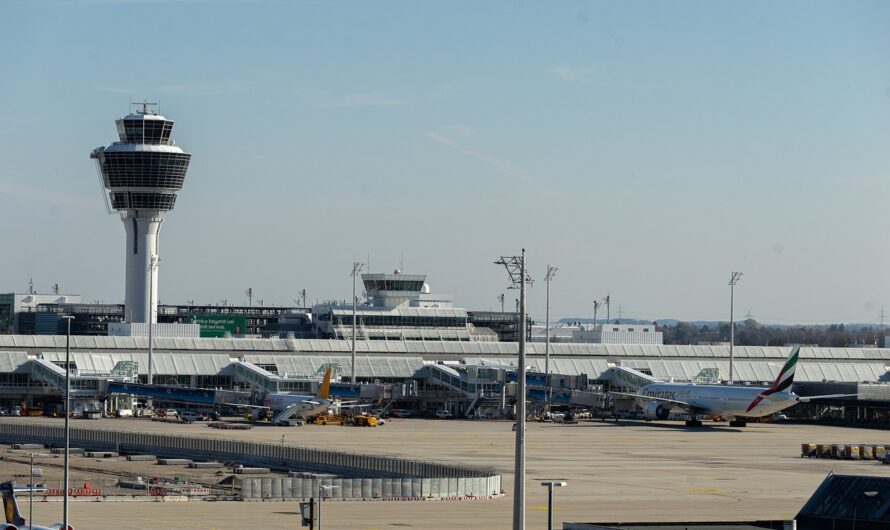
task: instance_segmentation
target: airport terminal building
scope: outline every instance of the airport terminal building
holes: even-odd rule
[[[514,402],[518,343],[493,342],[361,340],[357,340],[356,384],[338,383],[334,394],[412,409],[419,413],[446,408],[456,415],[498,416]],[[270,392],[312,391],[325,367],[335,367],[335,375],[350,376],[351,339],[321,339],[156,338],[153,361],[155,384],[177,389],[209,389],[241,392],[255,396]],[[578,344],[551,344],[551,375],[544,374],[544,344],[527,343],[530,400],[547,387],[553,388],[554,404],[592,408],[608,406],[602,401],[603,390],[634,391],[640,387],[639,373],[666,381],[707,383],[726,378],[729,370],[727,346],[703,346]],[[797,406],[807,418],[890,424],[890,349],[803,347],[795,381],[795,391],[803,395],[851,393],[859,397]],[[0,400],[4,405],[54,403],[61,399],[65,370],[65,336],[0,335]],[[74,395],[85,403],[107,402],[109,383],[147,382],[148,340],[144,337],[72,336],[71,341],[71,366]],[[789,348],[739,346],[735,348],[734,374],[738,384],[770,385],[786,360]]]

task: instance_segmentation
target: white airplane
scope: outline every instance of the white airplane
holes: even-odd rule
[[[15,491],[28,491],[28,489],[15,489],[12,481],[0,483],[0,493],[2,497],[3,508],[6,524],[0,523],[0,530],[60,530],[64,528],[64,523],[56,523],[50,526],[39,526],[26,524],[27,522],[21,515],[19,511],[15,496]],[[68,530],[74,530],[69,524]]]
[[[263,406],[279,415],[285,411],[291,411],[289,417],[297,417],[302,418],[325,413],[332,405],[330,393],[331,368],[327,368],[324,379],[316,395],[303,395],[288,393],[273,393],[266,396],[263,402]]]
[[[797,396],[789,390],[792,384],[799,355],[800,346],[795,346],[772,386],[767,388],[759,387],[720,385],[708,385],[660,382],[649,384],[639,389],[636,394],[615,394],[633,397],[644,412],[646,418],[665,420],[673,410],[678,409],[688,414],[691,419],[686,422],[687,426],[701,426],[700,415],[719,416],[730,420],[730,427],[744,427],[749,419],[765,417],[777,413],[798,403],[814,400],[855,396],[855,394],[841,394],[817,396]]]
[[[325,373],[325,377],[316,395],[304,395],[289,393],[271,393],[266,396],[261,406],[253,406],[239,405],[253,410],[253,418],[270,418],[273,424],[284,425],[290,420],[297,418],[305,418],[327,413],[330,408],[342,406],[366,406],[364,405],[352,405],[341,403],[335,403],[330,397],[331,368],[328,368]]]

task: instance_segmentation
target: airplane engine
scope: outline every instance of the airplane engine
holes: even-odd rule
[[[646,418],[651,419],[666,420],[671,412],[671,408],[657,402],[653,402],[645,407],[644,412]]]

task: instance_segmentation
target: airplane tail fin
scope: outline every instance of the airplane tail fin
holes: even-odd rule
[[[12,481],[8,481],[0,484],[0,494],[2,494],[3,512],[4,510],[5,519],[7,524],[16,525],[23,525],[27,522],[21,515],[18,508],[14,492],[14,486]]]
[[[316,395],[317,398],[324,399],[328,399],[330,395],[330,387],[331,373],[332,371],[330,367],[328,367],[325,373],[324,379]]]
[[[792,350],[787,360],[772,386],[770,389],[773,392],[777,392],[785,390],[792,385],[795,372],[796,365],[798,361],[800,346],[795,346]]]

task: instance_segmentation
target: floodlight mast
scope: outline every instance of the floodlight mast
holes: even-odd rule
[[[65,375],[64,440],[63,481],[64,485],[63,510],[63,528],[67,530],[69,527],[69,464],[70,442],[70,428],[69,423],[70,415],[70,366],[71,364],[70,355],[71,322],[74,317],[70,315],[66,315],[61,317],[66,323],[66,345],[65,368]],[[31,486],[33,490],[33,480]]]
[[[495,264],[504,265],[511,279],[511,289],[520,288],[519,310],[520,328],[519,346],[516,427],[516,435],[514,465],[514,492],[513,515],[513,530],[525,530],[525,466],[526,394],[525,386],[526,372],[525,345],[526,339],[526,283],[531,284],[532,280],[528,274],[525,259],[525,249],[523,248],[520,256],[502,256]]]
[[[742,272],[732,272],[731,280],[730,280],[729,285],[731,289],[730,326],[729,372],[729,384],[732,385],[734,381],[734,361],[733,357],[734,337],[734,316],[733,312],[734,306],[734,288],[743,274]]]
[[[352,308],[353,308],[352,317],[351,355],[351,382],[356,383],[356,323],[357,309],[356,286],[356,278],[362,270],[364,266],[364,264],[360,262],[354,262],[352,270],[350,274],[353,279]]]
[[[550,370],[550,285],[551,281],[558,271],[558,267],[548,265],[545,277],[546,287],[546,325],[545,348],[545,377],[547,380],[547,386],[548,392],[545,407],[549,413],[552,392],[549,380]]]

